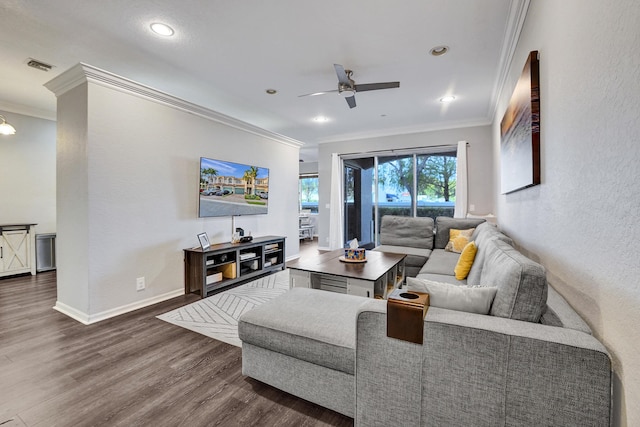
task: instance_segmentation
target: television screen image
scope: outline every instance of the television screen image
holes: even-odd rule
[[[269,170],[266,168],[201,157],[200,162],[199,207],[199,217],[237,216],[244,215],[268,214]]]

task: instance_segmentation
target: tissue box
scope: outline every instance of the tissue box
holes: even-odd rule
[[[429,294],[401,289],[397,289],[388,295],[387,304],[387,336],[398,339],[418,344],[423,344],[424,321],[429,305]]]
[[[354,249],[345,249],[344,259],[348,260],[365,260],[365,249],[363,248],[358,248]]]

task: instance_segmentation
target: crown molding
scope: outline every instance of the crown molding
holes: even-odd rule
[[[210,120],[286,145],[300,148],[304,143],[289,137],[269,131],[207,108],[189,102],[150,87],[84,63],[79,63],[43,85],[58,97],[70,90],[86,82],[96,84],[136,96],[189,113]]]
[[[491,119],[484,119],[457,121],[441,122],[429,124],[423,124],[416,126],[380,130],[376,131],[367,131],[347,134],[335,135],[330,137],[318,139],[317,144],[367,139],[420,133],[446,130],[460,128],[491,125]]]
[[[57,117],[56,115],[56,111],[52,111],[33,107],[21,104],[18,104],[4,101],[0,101],[0,111],[4,111],[22,115],[55,121]]]
[[[493,88],[487,116],[492,121],[496,113],[499,101],[507,79],[511,65],[517,46],[525,20],[529,6],[531,0],[515,0],[511,2],[508,19],[503,42],[499,65],[499,71]]]

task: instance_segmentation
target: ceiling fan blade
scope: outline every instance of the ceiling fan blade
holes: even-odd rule
[[[299,95],[297,96],[300,97],[304,97],[317,96],[326,94],[330,93],[334,93],[338,92],[337,88],[336,90],[332,90],[316,92],[307,94]]]
[[[351,86],[351,83],[349,79],[343,66],[339,64],[334,64],[334,66],[338,79],[339,83]]]
[[[381,83],[359,84],[354,85],[356,92],[361,92],[365,91],[378,90],[384,89],[399,88],[401,82],[385,82]]]
[[[355,95],[350,97],[346,97],[345,99],[350,108],[352,108],[356,107]]]

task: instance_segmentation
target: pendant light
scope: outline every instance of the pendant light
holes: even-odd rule
[[[0,134],[5,135],[12,135],[16,133],[16,131],[14,127],[10,124],[6,122],[6,120],[4,116],[0,115],[0,119],[2,123],[0,123]]]

